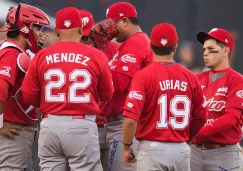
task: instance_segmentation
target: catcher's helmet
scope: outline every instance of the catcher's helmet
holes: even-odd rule
[[[44,45],[48,39],[49,37],[41,32],[41,30],[44,26],[48,27],[50,26],[50,22],[49,18],[46,13],[39,9],[35,7],[25,4],[21,3],[16,7],[12,7],[10,8],[6,18],[6,22],[5,26],[7,27],[7,31],[16,31],[23,35],[25,39],[28,44],[30,49],[33,53],[37,53]],[[38,30],[35,28],[39,28]]]

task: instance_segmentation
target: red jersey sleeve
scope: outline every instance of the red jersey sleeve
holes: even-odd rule
[[[11,84],[13,86],[14,86],[15,82],[19,69],[17,64],[17,60],[18,56],[20,53],[17,49],[13,48],[8,48],[4,54],[0,58],[0,78],[5,80]]]
[[[109,66],[108,65],[108,61],[103,53],[102,52],[103,56],[103,63],[101,70],[101,75],[100,79],[101,77],[100,83],[98,89],[98,93],[101,101],[109,101],[111,99],[114,92],[114,89],[112,81],[112,77]]]
[[[0,101],[1,101],[5,102],[8,97],[9,91],[8,92],[9,88],[9,84],[6,80],[2,79],[0,79]]]
[[[24,93],[23,94],[23,98],[28,101],[25,102],[27,102],[36,105],[38,101],[39,102],[40,87],[38,79],[36,64],[37,66],[37,60],[38,56],[35,56],[31,62],[25,77],[22,83],[22,85],[21,89]],[[32,98],[34,97],[35,99]]]
[[[131,118],[138,121],[141,115],[146,99],[145,94],[145,90],[144,83],[145,83],[144,79],[142,75],[138,73],[137,72],[132,80],[128,96],[127,96],[124,108],[124,112],[123,115],[127,117]]]
[[[192,115],[194,119],[198,119],[207,118],[207,113],[208,115],[206,105],[204,103],[204,98],[203,91],[200,84],[198,79],[196,78],[195,77],[196,87],[194,89],[193,96],[194,94],[193,109]]]
[[[127,47],[126,47],[119,52],[119,56],[115,64],[115,66],[114,71],[117,72],[124,74],[128,76],[133,77],[134,74],[142,68],[143,58],[143,56],[145,56],[141,50],[135,47],[131,46]]]
[[[242,78],[239,82],[232,84],[232,87],[229,87],[228,91],[228,96],[226,101],[225,112],[233,113],[239,119],[243,111],[243,83]],[[240,109],[242,112],[234,112],[234,109]]]

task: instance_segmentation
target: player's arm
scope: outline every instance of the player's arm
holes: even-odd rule
[[[3,120],[4,104],[5,102],[8,97],[9,87],[9,83],[3,79],[0,78],[0,128],[4,127],[3,126]]]
[[[116,66],[112,72],[112,77],[114,85],[115,91],[115,92],[119,93],[123,93],[124,91],[128,89],[132,79],[135,73],[141,69],[143,57],[144,55],[141,50],[135,47],[131,46],[132,47],[128,47],[125,49],[119,54],[119,58],[116,64]]]
[[[226,103],[225,110],[225,114],[216,120],[210,125],[208,125],[204,126],[200,132],[200,135],[205,135],[216,134],[223,131],[228,129],[233,126],[237,124],[239,121],[243,112],[243,82],[239,82],[241,83],[235,83],[234,87],[233,88],[229,88],[228,97]]]
[[[0,78],[0,134],[6,135],[7,136],[12,139],[13,139],[14,135],[18,135],[18,132],[22,130],[21,129],[20,126],[7,122],[4,122],[3,118],[4,108],[4,104],[8,97],[8,94],[10,86],[9,82],[8,82],[5,80]]]
[[[23,100],[24,102],[32,105],[36,107],[39,107],[40,103],[40,90],[38,77],[37,72],[37,68],[36,68],[38,56],[35,56],[31,62],[27,73],[22,83],[21,89],[22,91]]]
[[[8,96],[10,85],[13,86],[15,86],[14,85],[18,71],[19,70],[17,64],[17,58],[20,52],[17,49],[9,48],[4,50],[7,51],[1,56],[0,61],[0,112],[1,116],[0,117],[3,117],[4,108],[4,104]]]
[[[0,125],[1,126],[0,133],[7,136],[11,138],[13,138],[13,136],[18,134],[18,130],[19,132],[21,129],[18,125],[12,124],[8,122],[3,122],[4,104],[8,97],[10,87],[13,87],[15,83],[16,78],[19,71],[17,64],[17,58],[19,54],[19,51],[16,49],[9,48],[7,52],[1,57],[0,62],[0,108],[0,114],[2,125]]]
[[[114,89],[113,85],[112,78],[109,66],[108,65],[108,60],[107,60],[105,55],[102,52],[102,57],[103,62],[101,66],[101,75],[100,80],[98,86],[98,92],[100,99],[101,103],[104,103],[110,100],[111,100],[112,97],[114,93]]]
[[[205,105],[204,106],[204,101],[203,94],[200,83],[199,82],[197,78],[196,81],[196,86],[193,91],[194,97],[194,102],[193,100],[194,105],[192,113],[192,119],[190,124],[189,135],[189,140],[193,139],[199,132],[203,126],[206,122],[207,116],[207,109]]]
[[[123,142],[124,156],[124,160],[127,165],[131,165],[135,160],[135,157],[130,147],[132,145],[132,141],[136,133],[138,122],[140,118],[144,104],[146,100],[145,98],[145,94],[144,83],[142,75],[138,72],[134,77],[131,83],[131,86],[130,91],[125,103],[123,115],[125,116],[123,123]]]

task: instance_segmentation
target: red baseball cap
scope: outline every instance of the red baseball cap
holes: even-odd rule
[[[82,23],[79,11],[77,8],[71,7],[67,7],[58,11],[56,15],[56,28],[59,29],[70,29],[82,26]]]
[[[94,21],[93,16],[89,11],[83,10],[79,10],[82,22],[83,30],[83,35],[85,36],[89,34],[90,30],[94,25],[95,24]]]
[[[176,29],[172,24],[166,23],[163,22],[163,23],[158,24],[153,27],[151,34],[150,40],[150,44],[157,47],[170,47],[176,44],[178,41],[179,40],[178,37]]]
[[[135,7],[131,4],[127,2],[118,2],[114,4],[112,4],[112,5],[108,7],[106,14],[106,18],[110,18],[116,21],[123,18],[127,17],[128,18],[137,18],[137,12]]]
[[[197,34],[197,38],[200,43],[204,44],[204,42],[206,37],[210,37],[219,41],[223,43],[230,48],[231,53],[232,52],[234,48],[234,39],[233,37],[227,30],[219,28],[215,28],[213,29],[208,33],[204,32],[206,31],[201,31]]]

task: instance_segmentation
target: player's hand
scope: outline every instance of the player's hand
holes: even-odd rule
[[[132,148],[131,147],[127,147],[127,146],[122,149],[124,149],[123,156],[124,163],[129,166],[133,164],[136,160],[135,155]]]
[[[3,126],[0,130],[0,134],[2,134],[7,136],[12,139],[13,139],[14,135],[18,135],[20,133],[18,132],[22,130],[21,127],[13,123],[5,122],[4,121]]]

